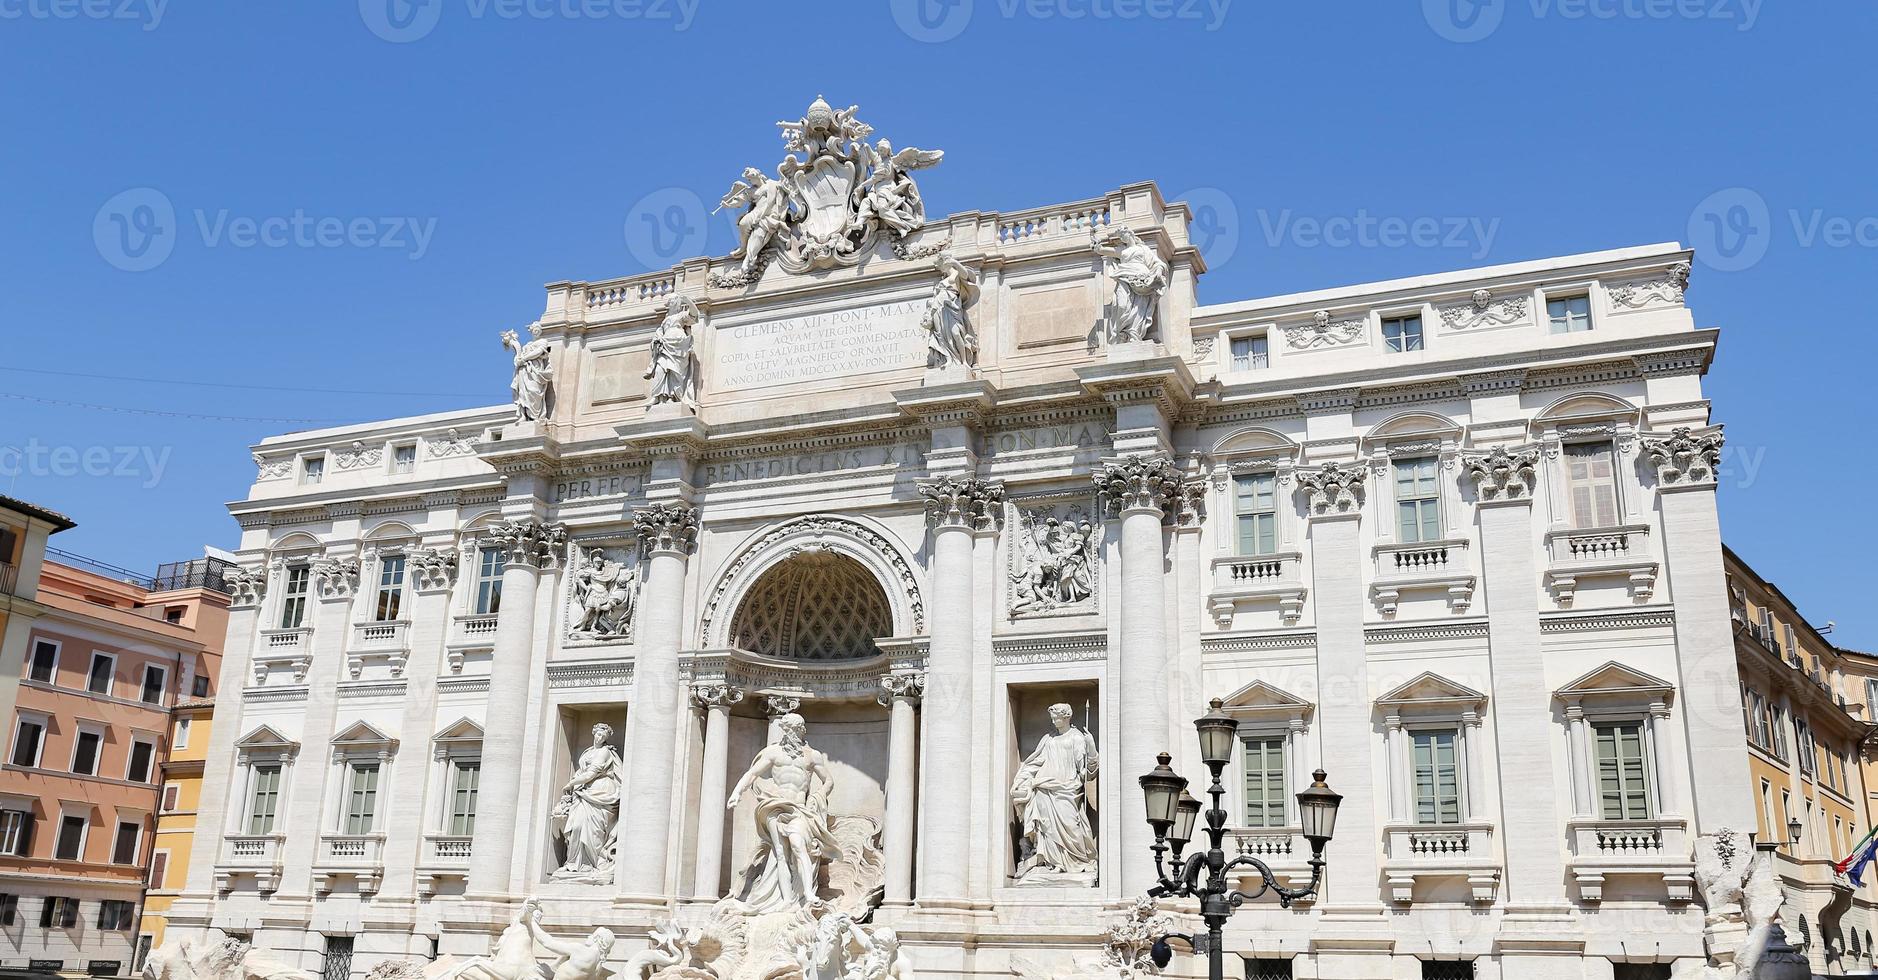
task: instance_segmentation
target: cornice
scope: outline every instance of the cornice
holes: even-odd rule
[[[1303,631],[1217,634],[1201,637],[1202,654],[1247,652],[1273,650],[1312,650],[1317,646],[1316,631],[1307,629]]]

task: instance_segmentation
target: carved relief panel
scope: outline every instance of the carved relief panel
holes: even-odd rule
[[[1093,501],[1084,494],[1027,497],[1010,503],[1006,523],[1009,536],[1006,565],[1009,615],[1013,619],[1085,614],[1099,612],[1100,573],[1098,565],[1100,530]]]

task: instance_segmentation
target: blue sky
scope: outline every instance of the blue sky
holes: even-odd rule
[[[1200,285],[1206,302],[1677,239],[1704,250],[1689,297],[1699,322],[1725,331],[1708,389],[1731,444],[1721,507],[1728,541],[1846,644],[1878,647],[1869,558],[1878,544],[1862,503],[1874,472],[1862,417],[1876,344],[1863,300],[1878,248],[1869,57],[1878,7],[1727,0],[1536,0],[1259,4],[1238,0],[857,0],[803,4],[681,0],[350,0],[169,3],[165,0],[0,0],[0,319],[1,490],[68,512],[79,521],[56,545],[139,570],[237,540],[224,507],[254,476],[246,447],[270,432],[502,402],[508,366],[496,336],[537,316],[546,281],[606,278],[733,245],[726,217],[698,218],[745,165],[775,163],[774,120],[793,117],[818,93],[851,104],[894,142],[948,151],[921,183],[933,211],[1021,208],[1090,196],[1140,178],[1198,202],[1212,270]],[[1316,227],[1431,219],[1442,232],[1425,240],[1316,235]]]

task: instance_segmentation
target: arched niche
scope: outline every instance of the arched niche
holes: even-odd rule
[[[720,574],[706,602],[699,628],[704,646],[722,648],[733,647],[733,624],[752,592],[773,568],[801,556],[818,555],[849,560],[853,564],[825,566],[824,575],[839,569],[850,573],[855,565],[872,578],[887,606],[889,635],[910,636],[925,632],[924,603],[920,582],[914,566],[895,540],[882,530],[858,520],[828,515],[809,515],[755,533],[739,549]],[[802,566],[803,571],[813,571],[813,564]]]

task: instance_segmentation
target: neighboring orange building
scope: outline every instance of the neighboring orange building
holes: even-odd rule
[[[0,720],[11,718],[32,624],[46,609],[35,600],[49,536],[75,526],[71,520],[59,514],[20,500],[0,495]]]
[[[228,615],[217,558],[166,567],[154,580],[51,549],[38,584],[37,603],[44,608],[30,629],[0,769],[0,976],[134,976],[139,962],[140,906],[152,855],[163,773],[172,738],[172,707],[211,696]]]
[[[170,906],[183,891],[193,843],[203,774],[210,737],[214,700],[210,697],[185,697],[172,708],[168,758],[164,761],[154,842],[150,855],[148,880],[140,934],[144,950],[162,945]]]

